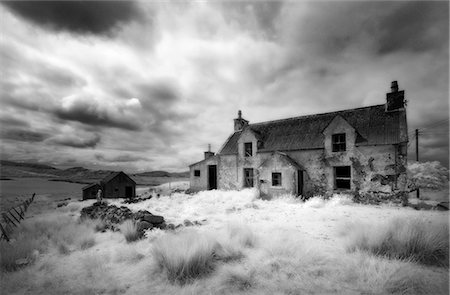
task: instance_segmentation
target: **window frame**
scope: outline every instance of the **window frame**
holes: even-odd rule
[[[243,181],[244,179],[243,187],[246,188],[250,188],[254,187],[254,169],[252,168],[243,168]],[[251,171],[251,175],[247,176],[246,173],[247,171]]]
[[[244,157],[252,157],[253,155],[253,143],[251,142],[245,142],[244,145]],[[249,153],[248,154],[248,149],[251,152]]]
[[[272,187],[282,187],[282,173],[280,172],[272,172],[272,183],[271,181]],[[276,178],[278,182],[276,185],[275,182]],[[276,176],[278,177],[273,177]],[[278,178],[279,176],[279,179],[277,179]]]
[[[201,171],[198,169],[194,169],[194,177],[200,177],[201,175]]]
[[[337,190],[349,190],[351,189],[351,185],[352,175],[351,166],[335,166],[333,167],[334,171],[334,189]],[[338,171],[336,171],[340,168],[347,168],[349,169],[348,173],[349,172],[348,176],[342,176],[342,173],[339,177],[338,175]],[[345,181],[346,183],[348,180],[348,186],[342,187],[343,186],[338,186],[338,181],[341,182]]]
[[[332,152],[342,152],[346,151],[346,133],[335,133],[337,134],[332,134],[332,141],[331,139],[332,145]]]

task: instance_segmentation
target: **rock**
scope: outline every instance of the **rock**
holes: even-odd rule
[[[154,215],[149,212],[145,210],[140,210],[132,215],[134,216],[134,219],[138,220],[142,220],[144,216],[149,215]]]
[[[184,226],[188,227],[189,226],[193,226],[194,225],[191,221],[187,220],[184,220],[183,224],[184,222]]]
[[[183,227],[183,225],[181,224],[177,224],[179,225],[175,226],[175,230],[176,229]]]
[[[67,206],[68,204],[68,202],[61,202],[63,203],[58,203],[57,205],[58,209],[60,207]]]
[[[167,228],[167,226],[165,222],[164,222],[160,224],[157,224],[154,226],[160,229],[163,230]]]
[[[147,229],[152,229],[154,227],[153,224],[146,221],[139,221],[137,224],[137,231],[141,232],[142,231],[149,230]]]
[[[175,225],[171,223],[169,223],[166,228],[169,230],[174,230],[175,229]]]
[[[28,264],[29,262],[30,261],[26,258],[19,258],[21,259],[17,259],[15,262],[16,265],[19,266],[23,266]]]
[[[140,219],[151,223],[155,225],[160,224],[164,222],[164,218],[162,216],[147,214]]]

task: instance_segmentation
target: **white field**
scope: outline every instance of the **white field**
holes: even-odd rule
[[[267,201],[257,199],[255,191],[249,189],[240,191],[207,191],[192,195],[177,193],[126,206],[133,210],[143,209],[165,217],[167,223],[179,224],[186,220],[203,222],[201,226],[177,229],[174,234],[220,241],[228,249],[242,254],[240,258],[227,261],[217,261],[207,274],[183,285],[169,281],[166,271],[158,267],[153,249],[156,244],[164,245],[175,254],[190,246],[176,241],[171,232],[158,230],[148,231],[145,239],[129,244],[120,232],[94,232],[94,223],[78,224],[79,210],[94,201],[73,202],[66,206],[43,213],[39,211],[25,222],[32,231],[37,224],[45,224],[49,227],[45,247],[41,243],[36,245],[40,252],[33,251],[33,262],[16,271],[3,272],[1,280],[2,294],[274,294],[448,294],[448,268],[424,266],[411,261],[390,260],[363,252],[351,252],[347,250],[354,229],[374,231],[394,218],[421,219],[437,226],[444,224],[448,227],[448,212],[432,211],[417,211],[413,209],[386,205],[378,206],[356,205],[344,196],[335,196],[330,201],[314,198],[304,203],[290,196]],[[241,232],[238,236],[250,239],[251,243],[226,241],[236,229]],[[69,228],[61,227],[57,230],[52,228],[58,224],[74,224]],[[82,246],[85,240],[92,241],[93,246]],[[121,206],[120,199],[108,202]],[[26,237],[17,237],[17,244]],[[66,246],[62,247],[59,240],[63,240]]]

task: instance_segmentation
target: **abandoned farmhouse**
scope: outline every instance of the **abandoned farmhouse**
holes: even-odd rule
[[[204,152],[204,159],[190,166],[190,189],[194,191],[218,189],[227,190],[254,187],[258,188],[261,194],[271,196],[283,194],[290,194],[306,196],[317,195],[328,195],[338,191],[348,193],[371,192],[401,193],[406,191],[406,172],[408,133],[404,95],[404,91],[399,91],[397,81],[392,81],[391,92],[386,94],[386,100],[384,104],[320,114],[310,115],[253,124],[243,118],[240,110],[234,122],[234,131],[225,142],[217,154],[210,151]]]

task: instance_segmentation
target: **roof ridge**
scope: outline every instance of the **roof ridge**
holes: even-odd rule
[[[314,117],[318,116],[327,115],[335,113],[338,114],[340,113],[354,111],[369,108],[384,106],[386,104],[377,104],[379,105],[375,105],[369,106],[356,108],[330,112],[315,114],[306,115],[293,117],[281,119],[266,121],[249,124],[250,128],[251,127],[255,125],[261,125],[265,124],[276,123],[286,121],[299,119],[303,118]]]

